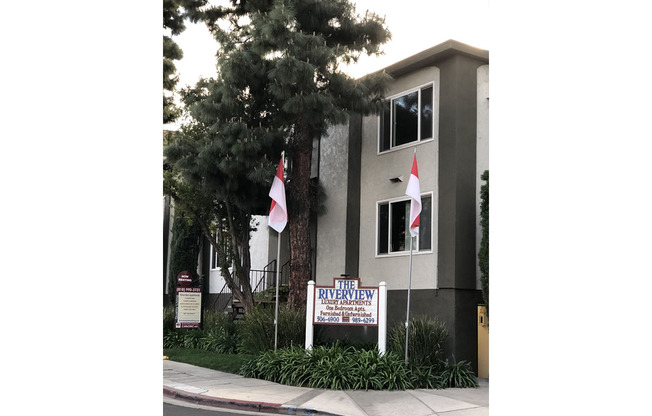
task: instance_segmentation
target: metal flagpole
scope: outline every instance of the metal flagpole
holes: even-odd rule
[[[281,232],[278,232],[277,246],[276,271],[276,292],[275,313],[275,317],[274,321],[275,327],[275,339],[274,350],[276,351],[277,347],[278,331],[278,320],[279,298],[279,288],[280,260]]]
[[[410,242],[410,249],[409,272],[409,282],[408,286],[407,307],[407,311],[406,315],[407,315],[405,326],[406,326],[405,337],[405,361],[406,367],[408,364],[408,347],[409,329],[410,307],[411,280],[412,268],[413,241],[415,237],[411,235]]]
[[[281,236],[282,230],[277,233],[277,246],[276,269],[276,288],[275,317],[274,321],[275,329],[275,333],[274,350],[277,351],[278,337],[278,320],[279,298],[280,270],[281,267],[280,260]],[[281,154],[281,162],[284,166],[284,150]]]

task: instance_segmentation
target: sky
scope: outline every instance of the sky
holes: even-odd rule
[[[354,77],[359,77],[389,65],[447,40],[452,39],[483,49],[489,49],[489,0],[405,0],[401,1],[371,0],[358,0],[353,2],[359,14],[363,15],[368,10],[385,17],[387,26],[392,34],[392,39],[383,47],[385,55],[378,57],[365,57],[345,72]],[[217,45],[204,24],[188,24],[185,32],[173,38],[183,50],[184,58],[176,63],[180,79],[179,86],[192,85],[201,77],[207,77],[215,74],[215,54]]]

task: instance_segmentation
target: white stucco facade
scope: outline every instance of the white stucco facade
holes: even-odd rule
[[[480,224],[480,207],[481,203],[480,192],[481,187],[485,182],[480,178],[484,171],[489,169],[489,65],[482,65],[477,70],[477,132],[476,165],[476,194],[477,198],[476,213],[476,253],[479,252],[482,235],[482,228]],[[477,289],[481,289],[481,275],[478,263],[477,267],[476,284]]]

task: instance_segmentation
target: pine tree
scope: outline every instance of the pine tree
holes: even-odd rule
[[[265,90],[254,90],[250,93],[239,93],[249,81],[246,76],[237,83],[220,75],[215,79],[200,81],[195,87],[181,92],[186,109],[194,121],[182,127],[178,133],[173,134],[170,144],[165,148],[165,154],[172,170],[165,175],[164,190],[189,211],[200,225],[203,233],[211,242],[218,259],[223,277],[234,295],[243,305],[247,311],[253,307],[254,303],[249,277],[251,266],[249,240],[253,228],[252,215],[267,213],[269,179],[273,176],[283,140],[283,134],[270,126],[271,119],[261,112],[259,106],[264,100]]]
[[[185,20],[189,20],[196,23],[202,16],[201,8],[207,4],[207,0],[163,0],[163,28],[169,30],[171,36],[163,36],[163,89],[169,93],[173,93],[177,84],[179,79],[176,73],[176,67],[173,61],[182,59],[183,53],[181,49],[171,37],[178,35],[186,29]],[[181,114],[181,110],[174,103],[170,95],[163,94],[163,123],[170,123],[175,121]]]
[[[172,229],[172,238],[170,264],[170,274],[168,282],[168,296],[172,305],[176,304],[175,303],[177,280],[177,275],[183,271],[187,271],[191,273],[194,282],[199,282],[199,277],[197,272],[198,264],[198,259],[201,243],[200,237],[201,233],[197,224],[192,221],[192,218],[185,214],[183,210],[177,210],[174,217],[174,221]]]
[[[205,11],[204,18],[209,28],[221,46],[219,65],[221,79],[230,82],[229,91],[217,98],[223,100],[253,96],[256,101],[251,116],[268,120],[270,127],[285,135],[289,169],[287,180],[291,270],[289,303],[293,309],[305,308],[307,282],[311,277],[311,254],[309,220],[314,204],[310,194],[311,158],[314,140],[319,140],[326,132],[329,125],[347,122],[350,111],[365,114],[380,111],[389,76],[379,72],[355,81],[340,70],[342,64],[356,62],[362,54],[380,54],[380,46],[391,37],[382,19],[369,11],[362,17],[357,15],[352,4],[347,0],[231,0],[231,7],[213,7]]]

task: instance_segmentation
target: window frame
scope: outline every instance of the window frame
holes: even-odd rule
[[[391,220],[391,205],[399,202],[410,201],[411,198],[404,196],[376,201],[375,206],[376,213],[375,214],[375,258],[383,258],[409,255],[410,252],[409,247],[405,250],[401,251],[391,251],[391,229],[392,225]],[[419,237],[416,238],[416,248],[413,249],[413,255],[432,254],[434,245],[434,228],[433,224],[434,218],[434,192],[430,191],[421,193],[421,198],[430,197],[431,204],[430,213],[430,249],[419,250]],[[380,231],[380,226],[379,222],[380,218],[380,206],[384,204],[388,204],[388,218],[387,241],[388,253],[379,253],[380,243],[379,245]]]
[[[384,133],[383,116],[384,109],[377,118],[377,144],[376,149],[377,155],[384,154],[435,140],[438,134],[437,130],[438,126],[438,95],[439,91],[434,80],[386,97],[385,102],[389,104],[389,148],[381,151],[381,143]],[[405,96],[418,91],[418,102],[417,139],[413,141],[399,145],[392,145],[395,141],[394,111],[393,110],[394,106],[393,101],[401,97]],[[421,107],[422,90],[429,87],[432,87],[432,104],[431,137],[425,139],[421,139],[422,124]]]

